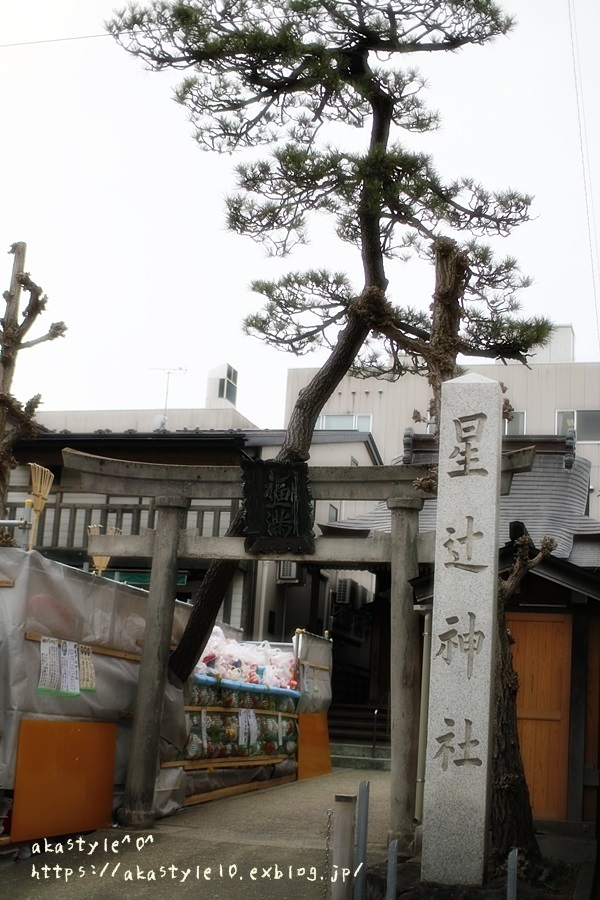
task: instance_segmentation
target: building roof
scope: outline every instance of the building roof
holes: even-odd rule
[[[198,465],[215,464],[215,457],[221,457],[220,464],[234,465],[238,463],[241,449],[251,456],[258,456],[262,447],[281,446],[286,434],[285,430],[257,429],[185,429],[173,431],[162,429],[150,432],[139,432],[133,429],[125,431],[113,431],[109,429],[99,429],[93,432],[48,431],[40,430],[35,438],[18,441],[12,450],[19,463],[38,461],[50,466],[62,466],[62,449],[67,447],[110,458],[144,461],[173,461]],[[317,431],[313,435],[312,444],[363,444],[373,465],[382,465],[383,461],[371,434],[355,430]]]
[[[526,578],[533,577],[540,578],[550,581],[570,591],[573,591],[600,602],[600,575],[595,572],[589,572],[570,562],[549,556],[527,574]],[[431,604],[434,592],[434,573],[432,569],[410,580],[414,593],[415,603],[422,606]],[[513,563],[515,555],[515,549],[514,544],[510,543],[500,549],[499,554],[499,568],[501,572],[510,569]],[[521,601],[518,595],[510,599],[513,605],[521,605],[525,607],[532,605],[526,597]],[[556,595],[545,598],[545,605],[552,606],[558,605]],[[564,597],[559,597],[560,605],[564,603]]]
[[[544,537],[554,538],[557,545],[554,556],[590,568],[600,566],[600,522],[585,515],[588,500],[590,461],[583,459],[575,459],[569,468],[565,467],[563,453],[537,453],[532,470],[514,475],[510,494],[500,497],[499,543],[503,545],[509,541],[509,524],[516,520],[524,522],[531,537],[537,546]],[[391,515],[385,503],[380,503],[372,512],[340,522],[321,526],[325,533],[336,531],[391,531]],[[421,532],[436,531],[437,500],[426,500],[419,516],[419,528]]]
[[[239,453],[246,444],[246,431],[207,431],[175,432],[159,431],[147,433],[131,432],[115,432],[101,429],[93,433],[75,433],[65,432],[39,433],[34,439],[17,441],[12,451],[19,463],[34,461],[50,466],[62,466],[62,449],[69,447],[93,454],[113,458],[142,461],[172,461],[194,464],[214,464],[215,458],[219,459],[221,464],[235,464],[239,458]]]

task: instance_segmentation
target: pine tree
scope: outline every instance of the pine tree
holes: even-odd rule
[[[469,177],[444,180],[430,158],[399,139],[436,128],[439,116],[426,108],[422,97],[424,82],[407,58],[481,45],[508,33],[514,23],[495,3],[484,0],[415,0],[385,3],[380,0],[193,0],[184,2],[154,2],[145,8],[131,6],[107,26],[120,44],[154,70],[179,69],[186,73],[175,95],[188,112],[200,148],[228,154],[262,146],[265,158],[242,161],[237,167],[237,189],[227,200],[228,228],[261,243],[272,255],[285,256],[307,240],[314,217],[328,215],[339,240],[353,246],[362,264],[362,284],[354,286],[344,273],[321,270],[292,272],[274,281],[257,281],[251,287],[265,299],[263,310],[245,319],[245,330],[272,345],[300,355],[325,346],[330,356],[296,402],[278,460],[307,461],[315,423],[323,406],[347,372],[396,379],[409,370],[427,374],[435,394],[431,413],[435,418],[441,382],[455,374],[457,355],[526,361],[531,348],[548,340],[552,325],[544,318],[519,319],[519,293],[527,284],[513,258],[498,259],[486,239],[505,236],[529,218],[531,197],[512,190],[490,191]],[[236,563],[212,562],[185,634],[170,662],[171,671],[183,681],[190,675],[212,628]],[[400,259],[423,258],[435,264],[435,291],[428,311],[403,302]],[[230,533],[243,534],[242,515],[233,524]],[[365,146],[356,150],[358,134]]]
[[[518,319],[518,293],[527,284],[513,258],[497,259],[480,237],[503,236],[529,219],[531,198],[512,190],[492,192],[467,177],[443,181],[429,157],[401,144],[395,135],[435,129],[439,116],[427,110],[422,98],[423,80],[415,68],[400,68],[408,54],[455,51],[472,44],[483,44],[510,31],[513,21],[488,0],[416,0],[400,3],[357,0],[256,0],[165,2],[157,0],[144,8],[133,4],[107,26],[122,46],[155,70],[180,69],[187,72],[175,95],[188,112],[201,149],[230,153],[262,145],[268,148],[266,158],[237,165],[238,190],[227,200],[228,227],[263,244],[273,255],[285,255],[307,239],[312,216],[329,213],[339,239],[355,246],[363,267],[363,286],[355,288],[344,274],[322,271],[293,272],[274,282],[256,281],[251,287],[267,301],[262,311],[245,319],[245,330],[272,345],[299,355],[324,346],[331,350],[329,359],[296,402],[279,459],[308,460],[313,429],[321,408],[346,372],[395,378],[410,370],[427,373],[437,395],[439,383],[454,374],[457,355],[525,360],[532,347],[547,340],[552,326],[543,318]],[[430,311],[392,302],[388,295],[401,294],[402,284],[390,286],[385,264],[411,255],[436,260],[436,286]],[[194,637],[194,651],[186,640],[171,660],[174,671],[185,679],[201,652],[207,633]],[[210,577],[202,594],[206,623],[214,620],[221,601]],[[339,149],[332,144],[353,129],[366,137],[364,151]]]

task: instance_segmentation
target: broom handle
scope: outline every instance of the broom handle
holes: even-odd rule
[[[34,515],[29,539],[29,544],[28,548],[30,552],[33,547],[37,533],[38,522],[40,514],[39,512],[34,511]]]

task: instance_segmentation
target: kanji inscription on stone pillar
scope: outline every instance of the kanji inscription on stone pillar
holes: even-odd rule
[[[475,885],[483,883],[488,839],[493,717],[494,658],[497,594],[498,520],[500,488],[502,415],[500,386],[496,381],[470,374],[445,383],[442,388],[431,665],[426,772],[425,776],[421,880],[451,885]]]

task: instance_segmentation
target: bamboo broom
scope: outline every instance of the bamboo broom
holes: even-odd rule
[[[37,532],[38,522],[40,516],[45,507],[54,478],[53,472],[35,463],[29,463],[31,471],[33,503],[34,518],[31,529],[28,549],[31,550],[34,544]]]
[[[92,556],[92,560],[95,568],[95,574],[101,576],[108,566],[110,561],[111,556]],[[88,525],[88,535],[100,535],[103,525]],[[114,527],[109,527],[107,530],[107,535],[119,535],[122,533],[121,529]]]

